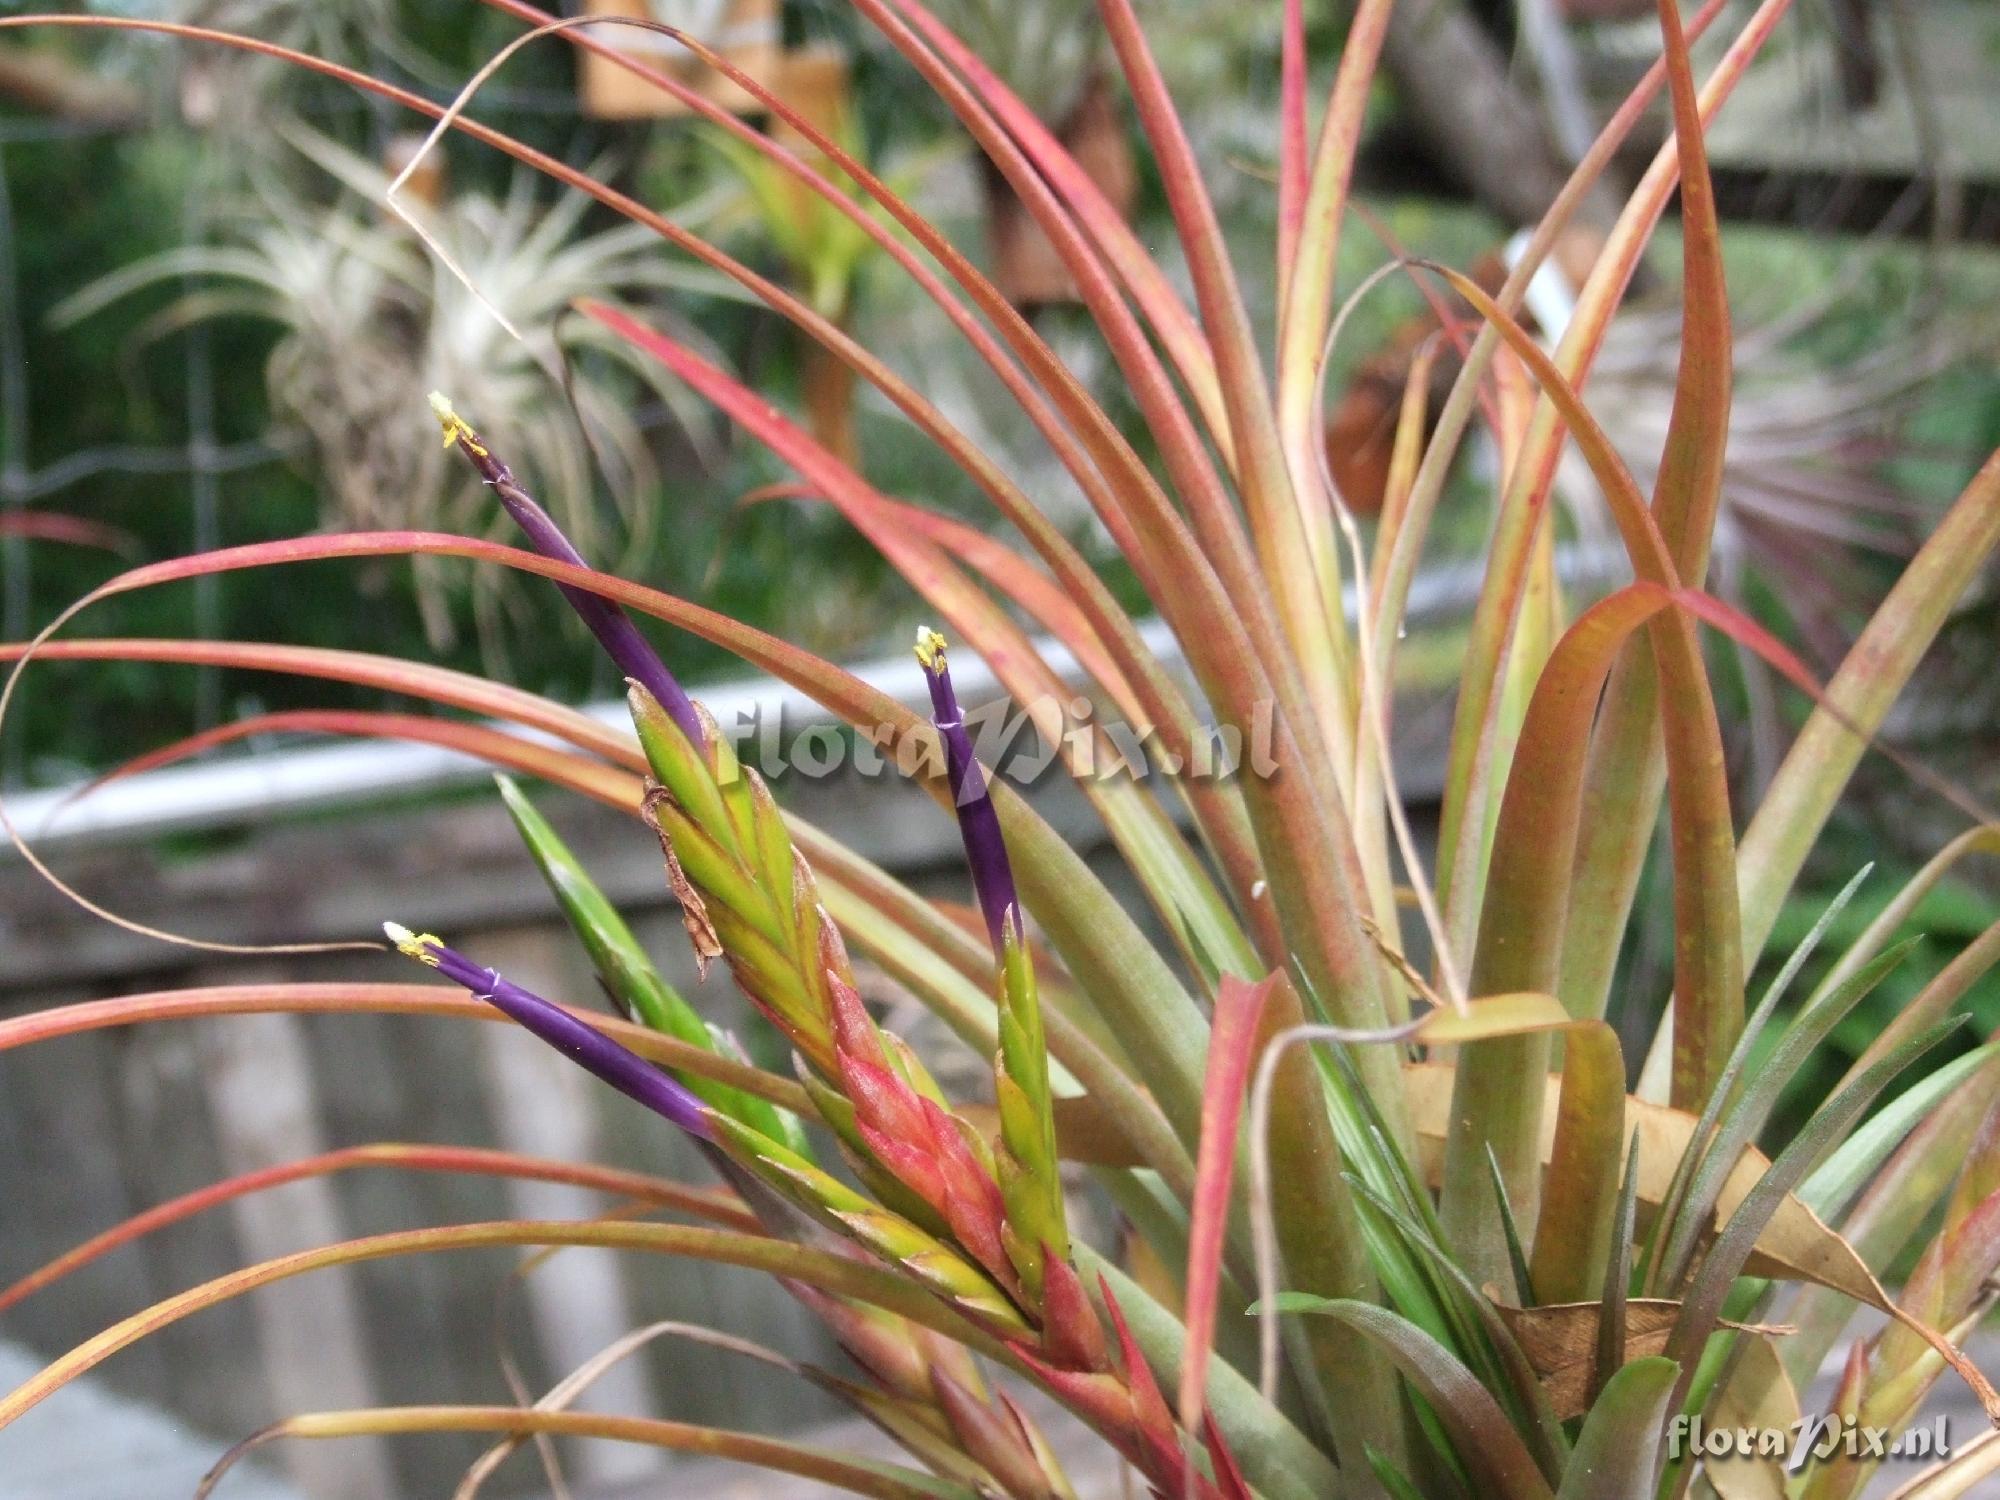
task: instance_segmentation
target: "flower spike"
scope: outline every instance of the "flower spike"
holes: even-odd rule
[[[851,978],[848,962],[821,904],[810,868],[796,850],[775,802],[756,771],[741,764],[704,709],[693,707],[697,733],[691,738],[641,685],[627,694],[641,747],[652,770],[642,812],[660,838],[671,883],[699,961],[725,958],[740,987],[823,1077],[834,1077],[829,978]]]
[[[1070,1250],[1057,1163],[1046,1051],[1036,982],[1010,862],[984,770],[977,761],[949,673],[944,636],[929,627],[919,627],[914,648],[932,697],[935,726],[946,749],[948,771],[966,854],[998,964],[999,1047],[994,1066],[1001,1146],[996,1165],[1006,1216],[1003,1239],[1011,1261],[1031,1298],[1040,1297],[1046,1256],[1064,1259]]]
[[[949,673],[944,636],[925,625],[918,629],[914,653],[924,671],[933,706],[933,721],[946,751],[948,773],[961,833],[977,897],[997,960],[1004,956],[1008,914],[1019,910],[1013,873],[986,777],[977,759]]]
[[[651,1064],[559,1006],[503,978],[497,971],[479,966],[429,933],[415,933],[398,923],[386,922],[383,930],[401,953],[429,966],[482,999],[616,1089],[703,1142],[714,1139],[708,1110],[691,1091]]]
[[[623,609],[609,600],[571,584],[556,585],[626,678],[643,684],[690,738],[699,736],[699,722],[687,694]],[[457,446],[522,531],[533,549],[547,558],[580,567],[590,566],[555,523],[442,393],[433,391],[428,398],[448,447]]]

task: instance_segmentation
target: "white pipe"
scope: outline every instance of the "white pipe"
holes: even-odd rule
[[[171,832],[242,825],[275,814],[294,814],[469,784],[491,773],[485,761],[437,746],[369,741],[259,752],[134,775],[82,796],[87,782],[9,797],[8,812],[36,849],[152,837]],[[803,692],[763,676],[702,686],[699,696],[721,726],[731,727],[775,722],[791,730],[829,721],[831,716]],[[1477,562],[1428,569],[1413,582],[1407,615],[1413,625],[1468,609],[1484,571]],[[908,652],[853,666],[853,674],[895,700],[927,713],[928,697],[921,669]],[[1622,553],[1562,548],[1557,563],[1566,583],[1589,590],[1622,578]],[[953,670],[961,696],[975,704],[1001,696],[998,685],[984,661],[969,652]],[[1178,646],[1165,622],[1150,618],[1137,627],[1144,643],[1171,669],[1182,661]],[[612,728],[629,729],[629,715],[622,699],[585,704],[581,711]],[[1035,642],[1052,669],[1068,680],[1081,675],[1069,650],[1049,638]],[[519,737],[547,739],[516,724],[496,725]],[[18,858],[10,840],[0,833],[0,860]]]

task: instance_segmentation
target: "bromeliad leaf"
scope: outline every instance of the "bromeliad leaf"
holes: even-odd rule
[[[1648,1492],[1660,1446],[1662,1421],[1679,1369],[1670,1359],[1652,1357],[1632,1360],[1613,1375],[1586,1417],[1555,1500],[1621,1500]]]

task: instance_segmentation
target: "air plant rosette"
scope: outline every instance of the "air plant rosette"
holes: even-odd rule
[[[264,371],[275,446],[298,453],[324,493],[328,521],[355,528],[433,526],[477,533],[490,525],[491,506],[407,416],[412,403],[441,383],[476,403],[490,429],[504,436],[517,464],[549,497],[565,531],[617,565],[643,557],[655,538],[648,496],[661,485],[664,454],[712,456],[676,382],[592,323],[559,315],[580,294],[639,304],[666,293],[734,292],[685,261],[659,254],[655,237],[636,224],[588,228],[589,197],[573,191],[544,197],[531,174],[517,173],[501,194],[444,185],[442,150],[399,136],[390,154],[416,171],[392,199],[390,172],[321,130],[272,106],[259,125],[270,159],[218,158],[210,240],[150,255],[99,279],[59,303],[53,315],[59,327],[98,317],[166,284],[180,292],[163,312],[142,322],[133,342],[143,347],[199,323],[248,317],[277,331]],[[417,558],[418,602],[433,646],[452,645],[462,622],[436,562]],[[487,577],[474,583],[471,612],[490,662],[504,665],[512,638],[502,581]],[[509,337],[490,315],[495,308],[525,326],[557,325],[551,343],[570,371],[564,392],[548,397],[545,352]],[[425,237],[477,280],[478,291],[430,261]],[[666,416],[642,415],[641,395]]]

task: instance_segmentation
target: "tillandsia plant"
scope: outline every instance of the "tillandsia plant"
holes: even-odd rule
[[[1909,767],[1972,820],[1803,1000],[1785,1007],[1818,932],[1747,1002],[1779,908],[1899,691],[2000,540],[2000,457],[1946,511],[1828,684],[1816,683],[1779,641],[1704,592],[1730,415],[1732,340],[1702,132],[1789,7],[1659,4],[1664,54],[1604,130],[1498,294],[1441,265],[1401,267],[1457,294],[1482,318],[1451,399],[1427,432],[1415,372],[1381,518],[1365,546],[1324,466],[1324,362],[1339,319],[1332,269],[1389,0],[1357,3],[1315,134],[1299,0],[1284,0],[1274,352],[1266,362],[1196,163],[1130,0],[1100,0],[1098,15],[1166,191],[1194,306],[1033,115],[919,0],[853,1],[970,132],[1063,258],[1144,423],[1148,460],[969,260],[800,111],[689,40],[811,149],[794,152],[578,24],[495,0],[495,8],[634,69],[844,215],[929,296],[1025,412],[1092,505],[1178,643],[1195,690],[1166,666],[1059,529],[902,374],[807,303],[644,204],[451,109],[301,53],[182,27],[176,34],[282,57],[459,129],[642,223],[818,338],[956,462],[1034,554],[880,493],[785,414],[667,333],[591,299],[578,306],[747,429],[879,547],[951,633],[919,636],[930,716],[752,627],[588,566],[476,428],[440,397],[438,421],[528,545],[425,532],[364,532],[237,547],[123,572],[9,654],[42,657],[236,663],[376,684],[524,730],[408,715],[328,715],[324,728],[444,742],[626,811],[657,834],[697,959],[727,970],[796,1058],[796,1078],[754,1066],[671,986],[520,789],[502,796],[622,1017],[557,1005],[430,936],[391,926],[391,941],[451,985],[259,985],[69,1006],[0,1023],[0,1047],[145,1019],[301,1007],[508,1016],[700,1142],[723,1182],[707,1189],[507,1155],[380,1147],[296,1164],[292,1176],[370,1163],[581,1180],[698,1221],[496,1222],[377,1235],[242,1269],[110,1327],[0,1400],[1,1424],[148,1332],[250,1289],[322,1266],[477,1246],[595,1244],[764,1269],[823,1319],[856,1371],[816,1376],[896,1438],[908,1463],[848,1459],[791,1441],[569,1409],[586,1370],[532,1407],[433,1407],[297,1415],[255,1439],[448,1430],[592,1435],[733,1456],[876,1496],[1068,1496],[1072,1484],[1013,1393],[1033,1384],[1095,1431],[1161,1495],[1544,1497],[1858,1493],[1870,1463],[1843,1448],[1802,1468],[1687,1441],[1693,1427],[1784,1426],[1859,1303],[1889,1319],[1852,1348],[1833,1414],[1895,1430],[1950,1370],[2000,1419],[2000,1400],[1957,1345],[1988,1306],[2000,1245],[1999,1043],[1931,1064],[1959,997],[2000,952],[1991,932],[1956,954],[1773,1156],[1758,1150],[1786,1080],[1908,951],[1897,931],[1930,882],[2000,838],[1970,798]],[[96,600],[225,570],[407,553],[515,568],[559,586],[630,683],[634,737],[531,695],[410,662],[267,644],[53,638]],[[974,930],[784,809],[653,652],[640,614],[717,641],[865,732],[958,820],[981,920]],[[1486,571],[1463,659],[1434,869],[1411,837],[1388,740],[1399,625],[1453,454],[1482,413],[1503,456]],[[1685,311],[1673,413],[1651,496],[1638,487],[1578,393],[1654,225],[1680,190]],[[981,764],[951,681],[947,649],[978,652],[1090,799],[1145,906],[1129,911],[1014,786]],[[1634,191],[1554,352],[1514,321],[1524,287],[1575,206],[1662,91],[1677,129]],[[1770,660],[1811,706],[1759,805],[1732,806],[1703,631]],[[1607,1017],[1646,849],[1663,809],[1672,851],[1674,994],[1638,1088]],[[1554,568],[1549,487],[1565,440],[1591,465],[1635,581],[1571,614]],[[859,999],[850,953],[866,954],[994,1062],[991,1109],[956,1101]],[[1071,1226],[1059,1165],[1087,1162],[1177,1284],[1154,1294]],[[0,1293],[0,1308],[152,1226],[268,1184],[268,1172],[162,1207]],[[1993,1442],[1969,1443],[1905,1492],[1961,1495],[1995,1462]],[[1084,717],[1031,625],[1063,644],[1101,708]],[[1699,85],[1687,43],[1733,22]],[[1217,745],[1256,744],[1241,775],[1215,775]],[[9,17],[0,28],[151,23]]]
[[[266,366],[270,410],[280,424],[308,435],[311,464],[328,495],[330,518],[353,528],[434,525],[477,532],[492,520],[475,482],[458,483],[433,439],[401,418],[440,383],[479,403],[490,427],[508,434],[524,470],[562,500],[557,513],[582,543],[624,559],[645,554],[654,518],[638,500],[659,485],[658,436],[638,417],[639,395],[675,410],[682,389],[639,352],[583,319],[568,319],[549,344],[569,366],[566,399],[548,400],[547,350],[509,338],[493,313],[545,330],[579,294],[635,303],[666,290],[687,298],[737,289],[702,269],[657,253],[657,240],[642,226],[624,224],[581,234],[590,199],[573,191],[539,204],[532,174],[517,173],[504,196],[404,190],[399,213],[384,212],[393,176],[307,125],[272,111],[261,129],[286,151],[285,171],[256,171],[221,219],[221,244],[183,246],[142,259],[86,287],[55,308],[59,325],[80,320],[170,283],[194,285],[142,325],[134,348],[208,320],[245,317],[280,330]],[[455,624],[435,566],[422,565],[419,596],[434,646],[450,642]],[[488,584],[474,593],[483,639],[496,663],[505,660],[500,591]],[[301,165],[340,190],[331,203],[291,178]],[[468,272],[469,285],[429,258],[426,245]],[[608,516],[593,475],[601,469],[616,500]],[[698,201],[680,210],[688,220],[707,212]]]

